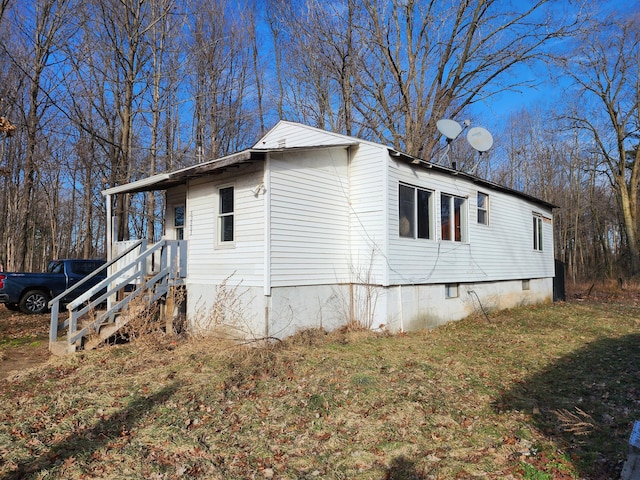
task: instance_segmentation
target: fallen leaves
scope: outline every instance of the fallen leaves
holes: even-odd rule
[[[568,473],[588,479],[590,471],[579,459],[600,447],[587,431],[579,450],[567,450],[567,443],[555,436],[564,423],[554,412],[585,422],[573,405],[590,412],[584,404],[597,400],[608,409],[594,416],[594,425],[611,416],[607,432],[619,430],[625,417],[617,409],[623,398],[627,407],[640,390],[640,373],[632,355],[619,377],[607,378],[609,364],[623,365],[621,358],[633,352],[633,337],[626,344],[618,341],[638,326],[626,311],[613,326],[599,322],[601,307],[582,304],[578,307],[565,304],[516,310],[495,316],[491,325],[471,319],[433,331],[399,336],[362,336],[357,340],[333,342],[329,334],[310,342],[293,342],[268,351],[250,350],[220,354],[214,346],[200,343],[178,345],[170,352],[158,353],[131,345],[85,353],[83,358],[58,360],[37,373],[12,382],[15,388],[0,398],[0,453],[0,477],[27,466],[53,478],[127,477],[144,478],[311,478],[397,478],[390,475],[405,470],[417,478],[469,476],[501,478],[523,474],[525,468],[559,479]],[[586,355],[605,337],[621,344],[592,357]],[[579,330],[584,339],[569,334]]]

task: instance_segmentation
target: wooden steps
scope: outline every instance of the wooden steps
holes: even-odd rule
[[[92,321],[84,318],[79,325],[79,330],[86,329],[92,333],[83,335],[82,349],[87,350],[97,348],[99,345],[112,336],[125,325],[129,322],[118,314],[115,322],[102,323],[97,333],[92,332]],[[69,345],[66,338],[59,337],[59,340],[50,343],[50,351],[53,355],[62,356],[75,352],[77,348],[76,345]]]
[[[81,348],[89,349],[96,347],[112,336],[128,322],[128,317],[135,314],[130,307],[139,298],[140,305],[150,305],[167,298],[171,288],[183,286],[186,275],[187,241],[169,240],[165,239],[149,246],[144,239],[125,243],[117,255],[102,266],[100,270],[109,269],[105,279],[66,305],[69,314],[67,319],[61,313],[61,299],[67,297],[81,282],[75,285],[51,301],[51,318],[49,338],[50,350],[57,355],[72,353]],[[106,302],[109,306],[109,312],[99,312],[100,307]],[[172,322],[166,318],[167,330],[172,329]],[[66,342],[60,342],[65,331],[67,332]],[[171,302],[169,310],[174,311],[175,306]]]
[[[106,323],[101,326],[98,333],[85,337],[84,348],[86,350],[97,348],[100,344],[112,336],[128,323],[129,319],[119,314],[116,318],[115,322]]]

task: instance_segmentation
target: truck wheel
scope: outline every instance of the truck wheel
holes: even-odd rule
[[[47,310],[49,298],[45,292],[41,290],[29,290],[21,298],[19,304],[20,311],[26,314],[39,314],[43,313]]]

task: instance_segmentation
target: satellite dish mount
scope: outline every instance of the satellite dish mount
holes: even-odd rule
[[[440,164],[444,161],[449,165],[449,155],[451,144],[462,132],[469,124],[469,120],[464,122],[464,127],[454,120],[448,119],[441,119],[436,122],[436,127],[441,134],[446,137],[446,146],[439,159]]]
[[[480,162],[481,155],[489,150],[493,144],[493,137],[489,131],[481,127],[473,127],[467,133],[467,141],[478,153],[478,159],[470,172],[475,175]]]
[[[450,163],[449,154],[452,142],[457,139],[460,135],[470,124],[470,120],[464,120],[463,126],[451,119],[441,119],[436,122],[437,129],[446,139],[446,146],[439,159],[440,163],[448,164],[455,169],[455,162]],[[489,131],[481,127],[473,127],[468,130],[466,137],[468,142],[480,155],[490,149],[493,144],[493,138]],[[479,163],[479,159],[472,169],[474,175]]]

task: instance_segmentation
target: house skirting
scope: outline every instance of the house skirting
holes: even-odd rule
[[[272,288],[270,296],[265,296],[261,287],[227,286],[223,289],[214,285],[187,284],[187,320],[192,331],[200,333],[214,330],[222,332],[226,335],[243,339],[256,339],[266,337],[283,338],[309,328],[321,328],[328,331],[334,330],[348,323],[350,319],[372,329],[384,329],[394,332],[430,329],[451,321],[459,320],[477,312],[489,314],[496,311],[523,305],[552,302],[553,296],[553,278],[534,279],[476,283],[380,286],[346,285],[322,285]]]

